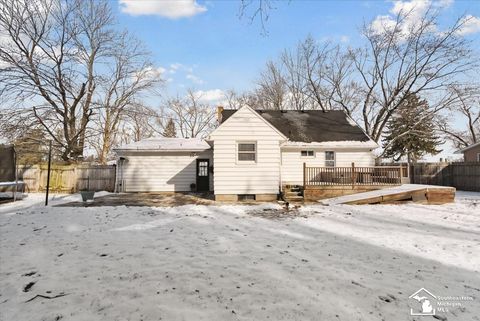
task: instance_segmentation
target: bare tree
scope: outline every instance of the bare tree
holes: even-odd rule
[[[28,133],[30,130],[39,129],[40,127],[37,121],[33,117],[29,117],[31,113],[22,108],[16,109],[6,108],[2,108],[0,105],[0,136],[1,136],[9,141],[14,141],[19,137],[23,137],[28,136]]]
[[[75,160],[82,157],[85,144],[87,127],[94,114],[94,101],[95,93],[102,81],[102,71],[112,53],[122,49],[118,41],[118,33],[113,28],[113,20],[109,3],[104,0],[59,0],[38,0],[34,1],[20,0],[0,0],[0,32],[4,42],[0,47],[0,97],[5,101],[13,101],[11,110],[23,105],[26,110],[25,116],[35,119],[54,142],[62,148],[62,160]]]
[[[246,95],[237,93],[235,90],[231,89],[224,92],[225,100],[225,106],[222,106],[228,109],[233,109],[235,110],[241,108],[244,104],[245,106],[245,99]]]
[[[412,12],[399,12],[395,19],[383,25],[370,23],[364,25],[362,30],[366,43],[364,47],[343,49],[328,43],[319,43],[309,37],[299,44],[295,50],[282,52],[279,65],[269,61],[260,79],[259,89],[256,91],[258,107],[264,102],[277,108],[296,109],[341,109],[362,124],[366,132],[377,142],[382,139],[386,124],[408,95],[418,95],[428,100],[429,106],[428,118],[459,102],[460,97],[451,92],[450,88],[478,70],[478,60],[471,46],[471,42],[462,36],[462,30],[469,18],[461,17],[446,30],[437,31],[438,14],[432,9],[428,9],[416,23],[411,23]]]
[[[244,106],[248,106],[255,109],[262,107],[264,103],[260,101],[261,97],[259,97],[258,92],[247,92],[239,93],[232,90],[227,90],[224,94],[225,98],[224,107],[228,109],[238,109]]]
[[[324,111],[334,108],[335,96],[338,92],[341,92],[340,88],[342,88],[343,73],[350,71],[348,68],[344,69],[344,61],[348,61],[340,50],[339,46],[332,46],[328,43],[318,44],[309,36],[300,46],[299,54],[304,62],[305,66],[303,76],[306,82],[306,89],[305,93],[311,103],[312,109],[320,109]]]
[[[449,105],[449,109],[450,113],[446,116],[439,116],[439,128],[449,140],[453,142],[454,146],[458,148],[463,148],[475,143],[480,142],[480,85],[452,86],[450,91],[456,98],[455,102]],[[455,119],[459,122],[463,129],[458,129],[458,123],[456,127],[449,119]]]
[[[266,65],[265,70],[261,74],[258,83],[258,89],[254,92],[258,99],[260,109],[270,109],[279,110],[286,109],[286,100],[288,93],[287,85],[279,65],[269,60]]]
[[[202,102],[202,98],[196,91],[189,89],[185,97],[178,97],[167,100],[163,108],[164,114],[168,117],[173,119],[176,125],[176,129],[180,131],[181,136],[186,138],[201,137],[205,137],[213,128],[215,124],[215,108],[207,104]]]
[[[333,46],[328,43],[318,43],[311,37],[307,37],[304,41],[300,42],[294,50],[286,50],[281,54],[279,63],[268,62],[266,68],[260,77],[259,86],[256,91],[258,102],[265,102],[266,108],[302,110],[307,109],[316,109],[327,110],[344,108],[351,115],[351,107],[356,105],[359,98],[359,89],[355,82],[353,63],[348,52],[344,51],[338,46]]]
[[[162,83],[161,75],[159,71],[155,69],[149,61],[148,53],[144,51],[140,42],[124,33],[119,36],[117,48],[111,57],[112,63],[105,76],[99,77],[98,81],[99,85],[97,91],[97,100],[93,103],[98,108],[96,114],[93,118],[93,126],[92,131],[96,133],[91,141],[91,145],[96,149],[98,159],[100,163],[106,163],[111,152],[112,147],[117,143],[118,130],[122,123],[128,120],[128,116],[129,108],[133,114],[136,110],[135,106],[139,104],[138,99],[143,95],[154,92],[157,86]]]
[[[240,19],[247,17],[252,24],[255,20],[259,20],[262,29],[262,33],[267,34],[267,30],[265,25],[269,17],[270,11],[274,9],[273,4],[274,0],[240,0],[240,6],[239,15]]]
[[[382,30],[375,30],[371,24],[363,26],[363,34],[367,41],[367,45],[361,49],[351,51],[351,56],[360,80],[358,86],[362,91],[364,97],[359,106],[360,116],[366,131],[375,141],[379,141],[384,133],[385,125],[409,94],[420,95],[428,99],[432,110],[439,110],[452,97],[441,94],[467,73],[478,66],[476,62],[469,42],[458,33],[465,23],[465,18],[460,18],[449,28],[441,33],[436,31],[437,14],[430,8],[415,24],[407,25],[405,21],[413,13],[409,12],[400,12],[393,23],[384,25]],[[446,98],[433,102],[440,95]],[[345,106],[347,110],[353,107]]]
[[[300,110],[308,109],[308,101],[307,88],[308,84],[304,75],[306,74],[306,68],[305,57],[302,53],[303,51],[303,47],[299,45],[294,52],[287,50],[284,51],[281,56],[281,62],[284,67],[284,74],[283,78],[288,91],[288,101],[289,109]]]
[[[119,144],[134,142],[157,135],[161,135],[163,130],[165,129],[167,116],[162,112],[139,103],[131,106],[126,110],[126,116],[125,120],[121,125],[119,130],[120,134]]]

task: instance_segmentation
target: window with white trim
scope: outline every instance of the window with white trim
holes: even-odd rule
[[[238,142],[237,145],[237,161],[241,163],[255,163],[256,161],[256,142]]]
[[[325,151],[325,166],[328,167],[335,167],[335,152],[333,151]]]
[[[304,157],[314,157],[314,151],[312,150],[302,150],[301,152],[301,156]]]
[[[480,162],[480,153],[477,153],[477,161]]]

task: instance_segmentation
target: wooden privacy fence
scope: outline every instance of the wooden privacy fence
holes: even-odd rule
[[[480,162],[474,163],[422,163],[411,165],[410,169],[411,175],[411,183],[417,184],[451,186],[460,190],[473,191],[480,191]]]
[[[352,185],[352,189],[356,185],[400,185],[402,182],[402,177],[405,173],[401,166],[384,166],[362,167],[355,167],[353,162],[351,167],[308,167],[304,162],[304,187],[313,186],[338,185]]]
[[[51,167],[50,182],[50,191],[60,193],[73,193],[87,189],[97,191],[103,190],[113,192],[115,188],[115,180],[116,166],[112,165],[54,165]],[[42,192],[46,190],[48,169],[47,165],[35,165],[31,166],[23,165],[18,165],[18,179],[25,182],[25,192]]]

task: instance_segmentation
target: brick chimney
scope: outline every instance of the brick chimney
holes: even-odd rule
[[[224,111],[224,107],[222,106],[217,106],[217,121],[219,125],[222,121],[222,112]]]

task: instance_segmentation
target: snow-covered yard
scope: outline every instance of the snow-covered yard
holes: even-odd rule
[[[459,192],[456,203],[439,206],[428,206],[415,204],[358,206],[339,205],[302,207],[298,211],[275,219],[270,218],[281,210],[276,204],[249,206],[185,206],[169,208],[134,207],[42,207],[42,195],[32,195],[20,202],[0,205],[0,320],[277,320],[436,320],[431,317],[410,317],[410,308],[415,306],[408,297],[422,287],[439,296],[468,296],[474,299],[446,313],[436,313],[451,320],[480,320],[480,193]],[[52,204],[71,201],[76,195],[57,198]]]

